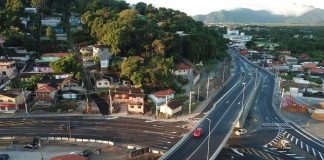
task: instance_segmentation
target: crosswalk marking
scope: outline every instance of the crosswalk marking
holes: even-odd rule
[[[313,153],[316,158],[316,154],[314,148],[312,148]]]
[[[265,127],[291,127],[286,123],[279,123],[269,122],[265,122],[267,123],[263,123],[262,126]]]
[[[303,142],[301,140],[301,144],[300,142],[301,145],[302,150],[303,148]]]
[[[318,152],[320,157],[321,157],[321,160],[324,160],[323,156],[322,156],[321,152]]]
[[[290,136],[290,134],[288,134],[286,138],[288,139]]]
[[[299,144],[298,143],[298,139],[296,137],[295,145]]]
[[[294,137],[295,136],[292,136],[290,141],[293,141]]]
[[[307,152],[309,152],[309,148],[307,144],[306,145]]]

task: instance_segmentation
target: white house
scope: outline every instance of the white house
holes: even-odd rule
[[[295,83],[300,84],[311,84],[311,82],[307,80],[305,80],[302,78],[300,78],[294,77],[293,80]]]
[[[162,104],[164,105],[159,106],[159,109],[160,113],[163,113],[169,116],[171,116],[179,112],[181,112],[182,108],[182,102],[177,100],[173,100],[169,102],[166,104]]]
[[[61,23],[61,17],[48,17],[46,18],[41,20],[41,24],[45,26],[50,26],[54,27],[58,26],[59,23]]]
[[[157,106],[163,104],[161,103],[165,103],[167,98],[168,102],[169,101],[173,99],[174,99],[174,97],[175,91],[171,89],[166,89],[168,90],[164,90],[158,91],[153,93],[148,96]]]
[[[192,74],[192,67],[189,65],[184,63],[180,63],[182,64],[178,64],[176,67],[176,70],[174,72],[175,75],[183,75]]]
[[[25,8],[24,10],[26,13],[30,13],[37,14],[37,8]]]
[[[110,48],[107,47],[109,46],[99,44],[95,44],[94,46],[93,44],[93,50],[92,52],[93,56],[98,56],[100,60],[100,64],[101,68],[108,68],[110,59],[112,55],[112,52]]]
[[[98,80],[96,83],[96,88],[109,88],[110,86],[110,81],[106,79],[100,79],[102,80]]]

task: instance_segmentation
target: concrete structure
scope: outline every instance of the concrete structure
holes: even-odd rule
[[[36,62],[35,66],[33,66],[33,72],[48,73],[53,73],[53,69],[49,66],[49,62]]]
[[[307,85],[312,83],[311,82],[303,79],[303,78],[294,77],[293,80],[295,83]]]
[[[36,62],[52,62],[64,57],[70,54],[66,52],[62,53],[45,53],[42,55],[40,60],[36,60]]]
[[[0,59],[0,75],[4,76],[8,76],[9,78],[14,77],[14,76],[17,72],[16,63],[14,60],[2,59]]]
[[[298,63],[298,59],[297,58],[286,55],[285,58],[286,63],[289,65],[299,64]]]
[[[244,46],[246,42],[251,41],[251,40],[253,36],[249,36],[244,34],[244,33],[239,34],[239,30],[235,30],[230,28],[227,29],[227,34],[225,34],[224,33],[223,38],[228,39],[234,42],[239,43],[238,45],[240,46]]]
[[[135,113],[143,113],[145,112],[144,103],[144,94],[129,94],[128,107],[128,112]]]
[[[107,47],[109,46],[99,44],[95,44],[94,46],[93,44],[93,52],[92,52],[94,57],[96,57],[97,56],[100,60],[100,64],[101,68],[106,69],[107,69],[110,64],[109,63],[111,62],[109,62],[112,55],[112,52],[110,48]]]
[[[37,8],[26,8],[25,7],[24,12],[29,13],[37,14]]]

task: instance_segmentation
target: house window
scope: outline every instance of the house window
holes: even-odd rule
[[[103,83],[106,85],[108,85],[108,82]]]
[[[141,109],[141,106],[138,106],[138,109]]]
[[[101,85],[101,82],[99,82],[98,85]]]
[[[0,99],[0,102],[3,102],[3,99]]]
[[[130,106],[130,108],[134,108],[134,106]]]
[[[13,102],[13,100],[9,99],[8,98],[8,102]]]

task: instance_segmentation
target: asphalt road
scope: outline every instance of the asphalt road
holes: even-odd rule
[[[112,141],[115,143],[120,143],[132,145],[148,146],[156,149],[167,150],[177,143],[188,130],[181,127],[185,123],[181,122],[167,122],[149,121],[140,119],[136,119],[117,117],[110,117],[106,118],[102,117],[96,118],[80,117],[71,117],[59,117],[37,118],[0,118],[0,135],[5,136],[29,136],[34,137],[38,136],[51,137],[70,137],[70,132],[72,138],[86,138]],[[70,123],[72,127],[71,130],[61,130],[57,127],[62,124],[68,124]]]
[[[244,104],[247,100],[250,97],[254,87],[254,78],[250,76],[251,72],[246,64],[241,62],[238,57],[235,57],[237,68],[235,75],[236,75],[232,81],[229,85],[224,87],[226,90],[230,90],[228,94],[224,97],[210,113],[207,117],[203,119],[198,127],[203,128],[204,134],[199,138],[194,138],[191,132],[187,133],[190,135],[181,143],[180,143],[169,151],[170,152],[165,155],[160,159],[175,159],[179,160],[186,159],[191,159],[193,160],[210,158],[214,153],[221,145],[224,141],[227,134],[229,134],[233,124],[242,110],[243,88],[244,88],[242,82],[246,83],[244,94]],[[207,105],[213,106],[218,99],[219,101],[219,97],[217,97]],[[210,124],[210,137],[208,141],[209,126]],[[208,145],[209,147],[209,155],[208,152]]]
[[[303,130],[302,130],[297,126],[290,122],[286,122],[278,116],[272,105],[273,99],[273,95],[275,84],[274,76],[259,67],[255,67],[258,68],[258,74],[261,78],[261,87],[256,100],[256,105],[257,111],[261,118],[263,122],[262,127],[256,133],[258,134],[252,134],[245,138],[239,138],[236,143],[240,144],[244,144],[251,147],[265,149],[264,146],[271,148],[272,155],[277,156],[282,159],[290,159],[303,158],[302,156],[298,156],[298,153],[294,154],[289,153],[289,151],[279,151],[272,148],[276,148],[274,143],[271,142],[272,139],[277,138],[278,132],[281,133],[280,138],[284,138],[288,140],[292,145],[292,146],[305,151],[305,153],[309,153],[312,158],[315,159],[323,160],[324,146],[323,142],[316,138],[311,136]],[[245,144],[245,141],[250,142]],[[249,61],[243,60],[247,62]]]

